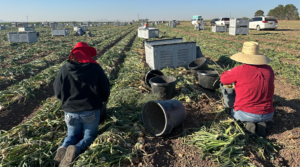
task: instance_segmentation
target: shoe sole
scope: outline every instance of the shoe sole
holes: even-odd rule
[[[246,130],[252,134],[255,134],[256,126],[253,122],[247,122],[246,125]]]
[[[59,166],[60,167],[68,167],[69,165],[70,164],[71,164],[75,157],[76,153],[76,147],[73,145],[72,145],[68,147],[65,154],[64,158],[61,162]]]
[[[66,149],[65,148],[62,148],[58,149],[58,150],[54,158],[54,160],[56,164],[56,165],[60,165],[59,164],[63,159],[65,155],[66,151]]]

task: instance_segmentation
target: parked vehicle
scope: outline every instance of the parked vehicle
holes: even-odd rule
[[[215,18],[210,21],[210,25],[213,26],[215,25],[215,21],[218,21],[218,18]]]
[[[198,15],[193,16],[193,19],[191,21],[191,25],[193,26],[197,24],[197,23],[201,23],[199,24],[203,23],[203,19],[202,16]]]
[[[217,21],[215,21],[215,25],[218,26],[225,26],[229,27],[230,23],[230,18],[228,17],[221,17],[220,19],[219,17]]]
[[[278,22],[275,17],[271,16],[258,16],[256,17],[255,17],[251,19],[250,18],[249,25],[249,29],[257,29],[255,30],[260,31],[262,29],[270,29],[274,30],[277,29],[278,25]]]

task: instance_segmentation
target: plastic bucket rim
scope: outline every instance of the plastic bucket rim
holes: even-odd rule
[[[147,86],[149,86],[151,88],[151,84],[150,84],[150,81],[151,79],[154,78],[153,76],[152,78],[149,79],[147,79],[148,76],[151,72],[156,71],[162,74],[157,76],[164,76],[163,72],[160,71],[160,70],[150,70],[146,73],[146,75],[145,75],[145,82]],[[155,76],[155,77],[157,77]]]
[[[211,76],[216,76],[214,75],[218,76],[219,75],[217,71],[213,70],[201,70],[196,72],[198,73],[196,74],[200,75]],[[214,74],[210,73],[206,73],[207,71],[212,72],[214,72]]]
[[[159,102],[160,101],[155,101],[151,100],[153,101],[149,101],[143,106],[142,113],[142,120],[144,125],[145,125],[144,120],[144,115],[143,117],[145,110],[146,106],[150,103],[152,103],[156,104],[161,108],[164,115],[165,124],[163,129],[160,133],[156,134],[154,134],[152,135],[159,136],[163,135],[166,130],[167,124],[167,120],[168,122],[167,118],[166,113],[164,109]],[[149,127],[145,126],[147,129],[151,131]]]
[[[198,58],[189,63],[188,68],[188,69],[193,70],[195,70],[201,67],[207,63],[207,59],[204,57],[199,57],[201,58]],[[204,63],[195,67],[190,67],[191,63],[192,63],[196,60],[199,59],[203,59],[203,58],[206,60],[203,62]]]
[[[149,82],[151,85],[152,87],[152,85],[157,86],[166,86],[174,84],[178,83],[177,82],[177,81],[176,77],[171,76],[167,76],[163,75],[164,76],[157,76],[150,79]],[[167,83],[157,83],[150,81],[153,79],[158,77],[171,77],[175,79],[174,81]]]

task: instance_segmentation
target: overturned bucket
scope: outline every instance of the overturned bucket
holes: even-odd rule
[[[235,92],[235,88],[234,87],[230,88],[223,87],[225,86],[221,83],[220,82],[220,87],[222,91],[223,97],[223,102],[224,106],[228,108],[232,108],[234,104],[235,100],[235,96],[236,96]]]
[[[151,78],[149,82],[150,82],[152,91],[152,93],[157,94],[158,94],[160,98],[164,100],[171,99],[175,96],[176,91],[175,88],[177,81],[175,77],[169,76],[156,76],[158,77]]]
[[[166,100],[164,101],[148,101],[144,106],[142,112],[142,120],[144,125],[150,133],[151,133],[155,136],[160,136],[165,134],[169,134],[172,130],[172,129],[177,127],[183,123],[186,117],[186,111],[184,106],[180,101],[176,100]]]

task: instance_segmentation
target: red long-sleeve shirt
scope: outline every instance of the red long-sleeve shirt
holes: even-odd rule
[[[267,65],[251,65],[243,64],[245,65],[238,66],[229,71],[225,71],[221,76],[220,79],[223,84],[228,84],[235,83],[235,90],[236,94],[234,106],[235,111],[239,110],[250,113],[257,114],[268,114],[274,112],[273,102],[274,88],[274,73],[271,67]]]

